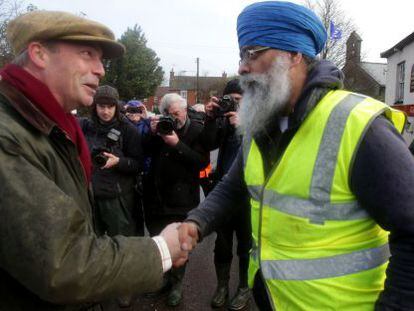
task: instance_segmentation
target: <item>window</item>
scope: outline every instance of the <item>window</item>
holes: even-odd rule
[[[411,70],[410,85],[410,93],[413,93],[414,91],[414,63]]]
[[[405,66],[405,60],[397,65],[397,79],[396,96],[396,100],[395,102],[399,104],[403,103],[404,97],[404,86]]]
[[[180,96],[187,100],[187,90],[183,90],[181,91],[180,92]]]

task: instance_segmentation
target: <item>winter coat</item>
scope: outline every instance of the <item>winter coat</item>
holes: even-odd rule
[[[155,290],[162,284],[162,264],[158,248],[151,238],[97,237],[93,229],[92,209],[89,198],[86,181],[76,148],[64,133],[19,92],[4,81],[0,81],[0,189],[0,310],[80,310],[87,303],[101,301],[134,291],[139,292]]]
[[[144,189],[145,205],[145,209],[146,215],[186,215],[187,212],[198,205],[200,198],[200,194],[199,171],[207,165],[209,161],[209,154],[204,149],[201,139],[201,133],[204,126],[199,122],[192,122],[188,118],[186,125],[180,130],[176,131],[180,140],[176,146],[172,147],[164,143],[162,139],[158,136],[154,135],[151,140],[150,148],[152,161],[149,175],[152,183]]]
[[[130,193],[135,190],[137,179],[142,170],[142,152],[140,136],[132,124],[123,116],[120,120],[116,119],[106,124],[99,122],[97,118],[80,120],[80,125],[85,136],[92,155],[92,161],[105,149],[119,158],[119,163],[112,168],[106,169],[102,169],[99,165],[93,164],[92,183],[95,197],[100,199],[105,198],[114,198],[122,194]],[[113,129],[121,133],[116,142],[108,138],[108,133]]]

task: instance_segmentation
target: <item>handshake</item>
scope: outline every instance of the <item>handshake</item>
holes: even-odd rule
[[[198,226],[193,222],[186,222],[182,223],[172,223],[166,226],[160,234],[160,236],[164,238],[169,250],[173,266],[175,267],[179,267],[184,265],[188,259],[189,252],[195,247],[199,238],[198,233]]]

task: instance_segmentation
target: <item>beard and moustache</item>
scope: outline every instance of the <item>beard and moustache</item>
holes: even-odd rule
[[[282,54],[274,61],[270,69],[266,72],[262,74],[248,74],[241,76],[240,81],[241,86],[244,92],[239,111],[238,112],[240,123],[238,130],[241,135],[247,133],[254,135],[262,131],[275,115],[281,113],[286,109],[291,93],[291,83],[289,77],[290,58],[286,55]]]

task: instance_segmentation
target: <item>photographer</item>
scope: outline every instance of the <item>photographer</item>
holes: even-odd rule
[[[151,118],[151,125],[152,135],[150,140],[151,154],[151,168],[149,173],[153,186],[144,192],[144,204],[146,225],[151,235],[157,235],[165,225],[174,222],[180,222],[186,218],[187,212],[198,205],[200,198],[199,170],[208,164],[209,155],[203,148],[201,137],[203,127],[202,123],[191,120],[188,116],[186,100],[177,94],[172,93],[164,95],[160,103],[160,110],[164,115]],[[172,286],[167,301],[168,306],[176,306],[182,301],[182,281],[185,271],[185,267],[178,269],[173,269],[168,276],[168,286]]]
[[[120,114],[119,97],[117,90],[109,86],[105,85],[99,87],[94,98],[91,119],[81,119],[81,126],[90,148],[93,164],[92,183],[96,209],[95,214],[97,229],[98,233],[102,234],[106,233],[111,237],[119,234],[127,236],[143,235],[143,216],[138,204],[138,199],[136,191],[136,179],[141,170],[142,153],[139,134],[125,117]]]
[[[130,100],[125,106],[125,116],[134,124],[141,136],[141,138],[148,136],[150,133],[150,120],[148,119],[147,112],[145,105],[141,101],[135,100]]]
[[[221,228],[217,231],[217,235],[214,252],[214,260],[218,284],[211,302],[212,307],[217,308],[222,307],[226,302],[228,298],[229,290],[228,286],[229,282],[231,264],[233,256],[232,252],[233,248],[233,232],[236,232],[237,242],[238,240],[237,253],[239,257],[239,284],[237,293],[231,300],[228,307],[231,310],[240,310],[247,304],[250,298],[250,293],[247,282],[247,274],[251,244],[250,206],[248,197],[246,196],[243,212],[231,219]],[[238,79],[234,79],[228,82],[223,92],[223,97],[219,99],[214,97],[206,106],[206,117],[204,133],[209,150],[219,149],[216,169],[214,173],[214,184],[221,180],[230,168],[239,149],[242,141],[242,136],[237,132],[238,120],[237,110],[239,106],[243,93]]]

